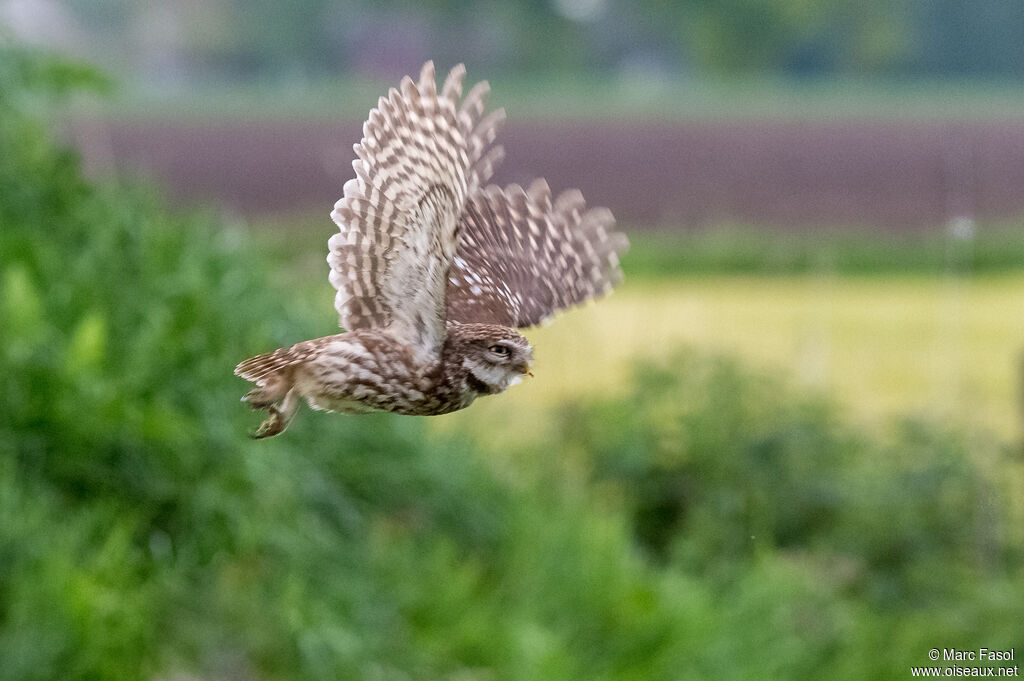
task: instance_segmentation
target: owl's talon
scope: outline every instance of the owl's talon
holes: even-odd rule
[[[283,432],[288,426],[295,414],[299,403],[299,393],[293,389],[287,392],[283,400],[278,403],[268,403],[264,406],[256,406],[257,402],[249,400],[255,409],[267,409],[269,413],[267,417],[255,432],[249,435],[254,439],[261,439],[274,436]]]
[[[280,412],[276,407],[270,407],[270,415],[260,425],[256,432],[249,435],[254,439],[261,439],[277,435],[284,431],[287,423]]]

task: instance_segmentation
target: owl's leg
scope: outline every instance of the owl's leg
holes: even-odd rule
[[[280,394],[261,388],[254,388],[247,393],[241,400],[248,404],[254,409],[259,410],[268,408],[281,397]]]
[[[251,389],[241,400],[257,410],[266,409],[286,396],[292,385],[290,378],[281,373],[277,373],[265,378],[261,386]]]
[[[279,403],[270,403],[265,407],[269,413],[268,417],[263,421],[257,431],[250,436],[256,439],[261,439],[274,436],[283,432],[293,419],[299,405],[300,396],[296,388],[291,388]],[[256,400],[247,400],[256,408],[265,408],[257,406]]]

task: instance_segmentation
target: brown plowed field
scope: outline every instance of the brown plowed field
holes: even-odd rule
[[[612,121],[606,122],[509,123],[501,137],[508,155],[495,180],[524,183],[536,176],[545,176],[555,190],[578,186],[592,202],[609,206],[621,220],[637,225],[688,227],[731,221],[800,228],[821,225],[871,225],[888,228],[934,227],[960,215],[999,220],[1024,216],[1024,122],[1020,121],[850,121],[836,122],[754,121],[673,123]],[[360,139],[360,124],[299,121],[217,122],[78,120],[71,129],[91,168],[140,170],[163,183],[173,198],[189,202],[213,200],[247,214],[321,207],[327,212],[351,173],[352,144]]]

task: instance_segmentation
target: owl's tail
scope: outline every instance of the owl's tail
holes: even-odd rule
[[[255,440],[280,434],[286,429],[296,413],[300,400],[300,396],[294,384],[294,370],[298,362],[291,348],[282,348],[272,352],[257,356],[241,362],[234,370],[235,374],[257,385],[241,399],[255,410],[266,410],[269,414],[252,436]]]

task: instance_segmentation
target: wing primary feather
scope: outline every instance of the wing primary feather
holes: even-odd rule
[[[484,116],[485,97],[489,89],[486,82],[477,83],[461,101],[465,68],[461,63],[448,71],[439,92],[433,62],[426,62],[415,81],[408,75],[379,99],[363,125],[363,137],[353,148],[356,157],[352,164],[355,177],[344,182],[343,195],[330,213],[340,229],[329,241],[330,282],[337,290],[335,301],[340,325],[348,330],[370,327],[383,328],[423,352],[437,352],[445,332],[445,294],[449,269],[456,254],[459,222],[468,196],[485,183],[502,157],[501,149],[492,145],[505,113],[498,111]]]
[[[470,197],[462,223],[459,252],[453,266],[448,289],[448,314],[451,321],[496,323],[519,327],[533,326],[546,320],[558,311],[607,294],[622,277],[618,255],[627,248],[626,236],[614,230],[614,218],[607,208],[588,209],[579,190],[568,190],[554,198],[547,183],[541,179],[533,181],[526,189],[514,183],[503,188],[489,184]]]

